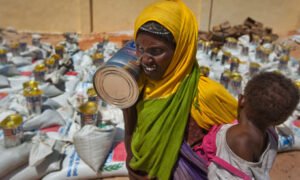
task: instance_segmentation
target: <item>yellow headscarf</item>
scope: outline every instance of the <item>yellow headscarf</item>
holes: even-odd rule
[[[176,49],[170,64],[167,69],[164,75],[162,80],[156,81],[148,79],[145,85],[145,90],[144,99],[164,98],[176,92],[180,83],[186,75],[190,73],[195,62],[196,58],[197,43],[198,33],[198,28],[197,23],[195,17],[189,9],[179,0],[171,0],[167,1],[162,1],[154,4],[146,8],[137,19],[135,23],[134,36],[136,40],[137,30],[144,24],[149,21],[155,21],[159,23],[169,30],[173,35],[175,39],[176,43]]]

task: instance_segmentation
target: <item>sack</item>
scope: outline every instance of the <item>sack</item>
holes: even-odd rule
[[[77,152],[81,159],[88,165],[96,172],[98,172],[100,168],[103,164],[112,146],[113,141],[115,133],[115,127],[110,125],[105,127],[99,128],[93,125],[85,125],[84,127],[74,134],[74,145]]]

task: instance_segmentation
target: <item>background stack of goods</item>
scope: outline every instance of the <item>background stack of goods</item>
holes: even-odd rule
[[[9,44],[5,43],[1,44],[0,51],[0,139],[0,179],[85,179],[101,177],[127,175],[125,164],[126,154],[123,139],[123,117],[120,109],[106,104],[97,96],[92,83],[92,77],[97,68],[117,50],[115,45],[109,51],[107,44],[112,44],[107,38],[105,42],[99,42],[97,48],[92,48],[86,51],[79,50],[76,33],[65,33],[65,40],[54,45],[47,45],[47,51],[42,45],[41,36],[33,34],[31,44],[22,45],[18,42]],[[105,57],[104,52],[109,52]]]
[[[299,60],[291,56],[290,53],[293,48],[289,40],[281,41],[276,41],[278,35],[272,34],[271,28],[263,28],[262,24],[257,22],[252,19],[248,18],[242,26],[231,27],[228,23],[222,24],[214,28],[214,31],[209,33],[205,36],[201,36],[198,45],[197,58],[198,62],[201,67],[201,74],[207,76],[220,82],[233,96],[237,98],[239,94],[243,93],[243,89],[248,80],[252,78],[257,73],[263,71],[274,71],[285,75],[292,79],[299,88],[300,90],[300,65]],[[300,105],[292,116],[283,124],[277,127],[277,129],[279,136],[279,151],[283,151],[300,149],[300,129],[299,125],[300,113]],[[214,38],[216,33],[219,34],[218,38]],[[238,29],[241,27],[245,27],[243,31]],[[228,33],[233,32],[233,28],[235,33]]]

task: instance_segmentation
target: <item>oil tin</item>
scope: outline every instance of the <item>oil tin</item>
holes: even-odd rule
[[[263,43],[263,44],[268,43],[272,43],[272,37],[269,35],[264,36],[262,37]]]
[[[200,76],[203,76],[208,77],[210,72],[210,68],[206,66],[200,66]]]
[[[8,64],[7,63],[7,50],[3,49],[0,49],[0,65]]]
[[[263,48],[262,51],[262,55],[261,62],[265,63],[269,62],[269,55],[271,54],[272,50],[267,48]]]
[[[256,46],[259,46],[261,39],[258,35],[252,34],[251,43],[252,44]]]
[[[61,57],[65,57],[63,56],[64,54],[64,50],[65,52],[64,48],[65,47],[61,45],[57,45],[56,47],[55,45],[55,53],[59,55]]]
[[[216,61],[217,60],[218,52],[219,54],[219,49],[217,48],[213,48],[210,55],[210,59],[213,61]]]
[[[231,57],[231,53],[227,51],[223,51],[223,53],[221,63],[223,66],[225,63],[229,63],[228,62]]]
[[[19,43],[12,43],[10,46],[10,50],[13,55],[14,56],[18,56],[19,54]]]
[[[36,65],[33,72],[35,81],[42,82],[46,81],[45,80],[45,76],[47,71],[47,68],[45,64],[43,63]]]
[[[242,77],[239,73],[235,72],[233,73],[232,73],[230,77],[229,88],[229,92],[231,92],[236,98],[242,91],[241,92],[242,88]]]
[[[249,54],[249,47],[247,46],[242,46],[241,51],[241,55],[244,56],[248,56]]]
[[[251,77],[259,72],[260,64],[255,62],[250,62],[249,67],[249,73],[250,77]]]
[[[98,103],[99,99],[99,98],[94,88],[95,87],[90,87],[92,88],[87,89],[88,101],[90,101]]]
[[[30,115],[35,114],[41,114],[42,110],[42,91],[36,87],[28,87],[24,89],[23,94],[25,96],[26,100],[26,104],[28,111]]]
[[[98,113],[98,104],[96,102],[88,101],[86,103],[82,104],[79,108],[80,115],[81,119],[81,127],[88,124],[93,125],[97,125]]]
[[[240,60],[236,57],[231,57],[230,62],[230,71],[233,72],[238,71],[239,63],[240,65]]]
[[[58,61],[53,57],[51,57],[45,60],[45,64],[47,68],[47,72],[50,73],[51,73],[57,69],[58,67]]]
[[[12,114],[8,116],[0,123],[1,128],[3,129],[4,137],[4,144],[6,148],[14,147],[19,145],[22,143],[23,133],[23,127],[22,129],[23,120],[22,116],[18,114]]]
[[[198,50],[203,51],[204,51],[204,47],[205,41],[200,39],[198,42]]]
[[[124,108],[132,106],[137,100],[142,86],[142,82],[140,79],[140,71],[141,71],[138,60],[136,56],[136,50],[135,46],[134,41],[129,41],[126,45],[117,52],[102,66],[98,68],[94,75],[93,80],[93,84],[96,91],[100,98],[109,104],[114,105],[120,108]]]
[[[93,54],[92,58],[93,60],[93,64],[97,67],[98,67],[104,64],[104,57],[103,53],[97,53]]]
[[[262,55],[263,47],[261,46],[257,46],[256,48],[255,55],[255,59],[260,60],[262,59]]]
[[[220,83],[226,88],[228,88],[229,82],[230,82],[231,72],[231,71],[227,69],[225,70],[224,71],[221,75],[220,79]]]
[[[286,70],[288,65],[289,60],[289,56],[288,55],[284,55],[279,58],[278,69],[282,70]]]
[[[233,50],[237,49],[237,39],[232,37],[227,37],[226,40],[225,47],[229,49],[233,49]]]
[[[206,41],[204,44],[204,52],[205,54],[209,54],[210,50],[211,52],[213,42],[211,41]]]

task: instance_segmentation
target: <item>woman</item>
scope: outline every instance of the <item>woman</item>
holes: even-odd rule
[[[196,60],[197,40],[198,31],[195,17],[189,9],[180,0],[162,1],[148,6],[140,15],[136,20],[134,34],[137,50],[137,55],[140,59],[144,77],[144,87],[137,104],[130,108],[123,110],[125,122],[125,138],[127,153],[128,153],[127,162],[130,179],[149,179],[153,178],[162,179],[195,179],[204,178],[203,173],[206,169],[202,168],[201,160],[192,151],[190,147],[199,142],[204,134],[212,125],[231,122],[236,116],[236,100],[218,83],[205,77],[199,76],[199,68]]]

